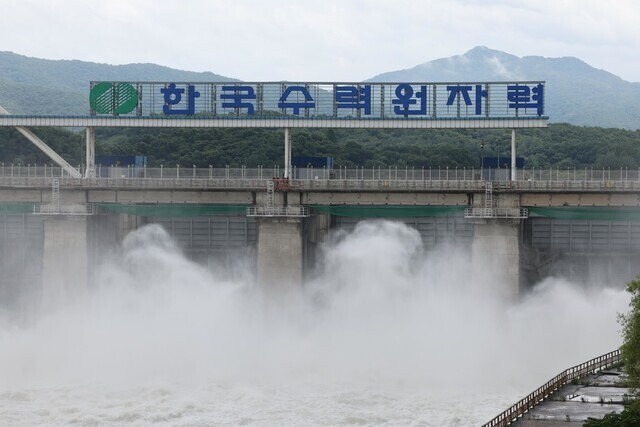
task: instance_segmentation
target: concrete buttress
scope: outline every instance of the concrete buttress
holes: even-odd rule
[[[44,218],[43,284],[43,303],[50,304],[69,300],[86,290],[88,273],[87,216],[79,216],[51,215]]]
[[[474,225],[474,235],[472,243],[472,269],[474,281],[499,297],[511,300],[516,299],[520,292],[520,226],[518,220],[488,220]]]
[[[273,217],[263,217],[258,220],[257,276],[262,284],[268,290],[285,290],[301,286],[303,267],[303,255],[302,222],[301,218]]]

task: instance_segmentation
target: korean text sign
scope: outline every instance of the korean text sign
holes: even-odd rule
[[[91,82],[91,115],[121,115],[187,117],[245,118],[270,117],[340,119],[466,119],[489,118],[545,118],[545,83],[541,81],[519,82],[425,83],[419,82],[377,83],[243,82]]]

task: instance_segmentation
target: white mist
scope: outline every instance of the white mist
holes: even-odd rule
[[[101,266],[97,281],[83,299],[47,308],[29,323],[18,325],[0,317],[0,421],[9,424],[128,423],[203,424],[405,424],[466,426],[481,424],[568,366],[612,350],[620,344],[616,314],[627,310],[628,299],[621,284],[602,284],[596,289],[549,278],[518,303],[504,303],[474,281],[468,252],[445,246],[426,253],[416,231],[396,222],[361,222],[350,235],[334,235],[324,249],[324,259],[316,275],[296,294],[275,298],[259,290],[252,280],[229,282],[184,258],[160,226],[147,226],[126,237],[121,253]]]

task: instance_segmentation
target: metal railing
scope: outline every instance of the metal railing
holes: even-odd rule
[[[487,423],[482,427],[501,427],[510,425],[520,417],[544,400],[561,387],[573,380],[612,366],[621,362],[621,355],[620,350],[616,350],[568,369],[562,372],[503,412]]]
[[[309,216],[309,208],[302,206],[288,206],[284,207],[280,206],[253,206],[247,208],[247,216],[252,217],[305,217]]]
[[[469,208],[465,208],[465,218],[478,219],[503,218],[504,219],[524,219],[528,218],[528,208],[511,208],[495,207],[491,208],[479,207],[471,207]]]
[[[293,167],[290,179],[298,180],[325,180],[329,179],[348,180],[422,181],[426,180],[445,181],[487,181],[502,182],[511,181],[510,169],[449,167],[398,167],[394,166],[360,167],[352,167],[336,166],[335,168]],[[234,168],[228,166],[199,168],[192,165],[187,167],[179,165],[168,167],[125,166],[109,165],[96,165],[95,174],[96,178],[141,179],[149,178],[162,179],[269,179],[275,177],[282,177],[284,170],[279,166],[249,168],[245,166]],[[516,170],[516,181],[530,181],[537,182],[548,181],[557,182],[568,181],[575,182],[640,181],[640,168],[578,168],[535,167]],[[48,177],[68,178],[70,176],[58,166],[9,164],[0,162],[0,177],[25,177],[29,178]],[[85,171],[85,165],[78,165],[78,170]]]
[[[84,178],[14,177],[0,177],[0,186],[9,187],[51,187],[52,181],[58,179],[61,188],[108,188],[155,189],[196,189],[200,188],[219,189],[240,189],[253,190],[266,189],[266,183],[271,179],[160,179],[150,178],[146,179],[108,178]]]
[[[0,187],[50,188],[54,179],[59,179],[60,188],[85,188],[160,189],[209,189],[232,190],[266,190],[267,184],[272,178],[259,179],[251,178],[211,178],[182,178],[178,179],[160,178],[69,178],[33,177],[0,177]],[[290,179],[288,188],[293,191],[435,191],[484,192],[486,181],[476,180],[384,180],[323,179],[313,180],[304,180]],[[631,192],[640,191],[640,181],[515,181],[511,182],[495,182],[494,192],[515,192],[528,191],[535,192],[558,191],[601,192]]]
[[[289,189],[296,190],[335,191],[484,191],[486,182],[492,182],[494,191],[640,191],[640,171],[627,169],[613,170],[577,170],[543,169],[519,170],[515,181],[510,181],[506,170],[479,169],[379,168],[338,168],[334,169],[294,168],[291,179],[287,181]],[[94,188],[211,189],[266,190],[267,182],[281,175],[281,168],[172,168],[120,167],[96,168],[96,178],[71,178],[61,168],[46,166],[8,166],[0,163],[0,186],[11,187],[50,187],[54,179],[58,179],[62,187]]]
[[[93,215],[95,211],[94,205],[90,203],[86,204],[71,204],[67,205],[63,204],[35,204],[33,207],[33,213],[40,215]]]

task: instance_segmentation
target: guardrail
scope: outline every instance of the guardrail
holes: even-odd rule
[[[506,219],[524,219],[528,218],[528,208],[493,208],[473,207],[465,208],[465,218],[478,219],[503,218]]]
[[[321,167],[300,167],[292,166],[289,178],[297,180],[320,180],[335,179],[339,180],[408,181],[474,181],[485,180],[497,182],[510,181],[511,173],[510,169],[451,167],[399,167],[395,166],[353,167],[334,166],[333,168]],[[93,173],[97,178],[126,179],[148,178],[159,179],[269,179],[275,177],[283,177],[284,170],[281,166],[265,167],[200,167],[175,165],[171,167],[164,166],[160,167],[103,165],[96,165]],[[516,170],[516,181],[533,181],[538,182],[549,181],[558,182],[562,181],[585,182],[633,181],[640,182],[640,168],[577,168],[536,167]],[[56,178],[69,178],[68,174],[56,166],[8,164],[0,162],[0,177]],[[82,172],[86,170],[86,165],[77,165],[78,170]]]
[[[54,179],[58,179],[61,188],[131,189],[209,189],[232,190],[266,190],[267,184],[272,178],[263,179],[251,178],[161,178],[74,178],[34,177],[0,177],[0,187],[50,188]],[[435,191],[484,192],[486,180],[424,180],[316,179],[290,179],[289,190],[294,191],[410,191]],[[540,192],[555,191],[564,192],[568,191],[587,192],[633,192],[640,191],[640,181],[495,181],[493,187],[495,192]]]
[[[256,190],[265,189],[269,179],[260,180],[256,179],[191,179],[187,178],[175,179],[133,178],[81,178],[23,177],[0,177],[0,187],[50,188],[54,179],[59,181],[60,188],[70,188],[129,189],[201,189]]]
[[[63,204],[58,205],[56,204],[35,204],[33,207],[33,213],[40,215],[93,215],[95,212],[95,208],[93,204],[90,203],[86,204],[69,204],[71,205]]]
[[[501,427],[510,425],[527,412],[540,403],[561,387],[573,380],[612,366],[621,362],[621,355],[620,350],[615,350],[568,369],[562,372],[503,412],[487,423],[482,427]]]
[[[309,216],[309,208],[302,206],[289,206],[285,207],[279,206],[253,206],[247,208],[247,216],[252,217],[305,217]]]

